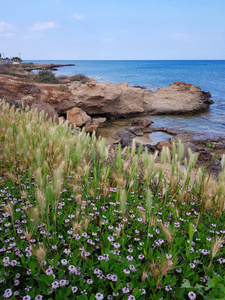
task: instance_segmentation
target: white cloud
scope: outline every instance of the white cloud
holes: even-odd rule
[[[84,19],[84,15],[82,14],[75,13],[74,16],[76,20],[80,20]]]
[[[14,35],[16,31],[16,27],[13,25],[9,23],[3,22],[5,21],[0,21],[0,36],[7,37],[12,36]]]
[[[45,22],[41,23],[38,23],[34,24],[31,28],[30,26],[30,30],[38,31],[41,30],[45,30],[59,27],[59,24],[55,22]]]

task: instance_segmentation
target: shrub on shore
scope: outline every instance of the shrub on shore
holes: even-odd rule
[[[157,154],[142,153],[141,146],[136,154],[135,142],[131,148],[111,150],[106,146],[105,141],[68,127],[66,122],[58,125],[33,111],[20,112],[15,110],[6,103],[1,102],[0,117],[0,208],[1,215],[0,246],[0,296],[5,299],[92,299],[141,299],[216,299],[224,297],[225,273],[224,269],[225,199],[224,187],[225,177],[225,158],[221,159],[223,170],[217,182],[208,177],[203,168],[196,170],[194,168],[197,156],[189,152],[189,159],[182,169],[180,165],[183,152],[183,144],[173,145],[172,153],[165,147],[161,154],[161,165],[156,163]]]
[[[79,81],[83,84],[87,83],[90,79],[86,76],[82,74],[77,74],[73,76],[71,76],[70,80],[73,81]]]
[[[40,70],[37,75],[36,75],[34,79],[36,82],[43,83],[58,83],[58,79],[56,78],[54,73],[52,71],[48,70]]]

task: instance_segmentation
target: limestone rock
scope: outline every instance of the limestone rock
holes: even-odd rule
[[[162,150],[163,147],[167,147],[171,150],[172,150],[172,146],[171,143],[170,143],[166,141],[160,141],[162,142],[158,142],[156,145],[156,147],[158,150]]]
[[[98,117],[100,118],[93,118],[92,121],[98,124],[99,127],[102,126],[103,123],[106,122],[107,119],[105,118]]]
[[[132,120],[131,126],[136,126],[147,127],[154,123],[152,120],[148,119],[138,118],[136,118]]]
[[[134,127],[130,127],[129,129],[126,129],[133,134],[135,134],[137,136],[142,136],[143,134],[142,127],[138,126],[132,126]]]
[[[202,112],[208,109],[213,102],[211,99],[210,101],[211,93],[202,91],[200,88],[193,85],[182,82],[175,82],[174,84],[166,87],[160,88],[155,92],[149,95],[149,91],[145,93],[143,102],[143,106],[146,111],[152,114],[180,114],[189,113]]]
[[[68,124],[71,125],[82,126],[91,121],[91,117],[86,114],[86,112],[81,109],[77,107],[75,107],[67,111],[67,116]]]
[[[44,112],[44,113],[47,117],[48,119],[51,118],[58,122],[58,116],[56,111],[50,104],[46,103],[40,101],[40,102],[32,104],[31,107],[31,109],[37,109],[38,113],[42,112],[43,110]]]
[[[29,95],[25,96],[21,98],[21,102],[22,102],[27,105],[31,105],[30,106],[35,102],[35,98],[33,96]]]
[[[206,111],[213,102],[210,99],[210,93],[202,91],[199,87],[181,82],[176,82],[172,85],[165,87],[159,89],[155,92],[148,91],[132,87],[127,83],[101,83],[92,79],[88,83],[84,84],[75,81],[68,83],[66,92],[60,91],[60,84],[48,84],[38,83],[19,78],[4,75],[0,75],[0,98],[15,100],[27,99],[28,102],[32,102],[32,98],[22,98],[27,96],[34,97],[35,102],[48,103],[54,108],[59,115],[65,114],[69,110],[74,108],[83,110],[89,115],[94,115],[112,117],[125,117],[136,114],[136,115],[145,113],[152,114],[180,114],[200,112]],[[71,110],[69,118],[72,124],[76,123],[74,120],[75,114]],[[82,116],[78,123],[83,125],[91,120],[86,117],[84,121]]]
[[[85,131],[90,133],[96,131],[97,131],[97,130],[106,120],[106,118],[93,118],[90,122],[86,123],[85,127]]]

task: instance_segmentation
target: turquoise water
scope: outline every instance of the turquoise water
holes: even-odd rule
[[[209,91],[212,95],[212,99],[215,103],[211,106],[209,111],[198,115],[185,117],[171,116],[157,116],[149,117],[155,122],[153,126],[162,127],[182,128],[184,129],[210,133],[225,136],[225,61],[148,61],[98,61],[64,60],[52,61],[32,61],[35,63],[48,63],[63,64],[74,63],[75,67],[64,67],[55,72],[57,76],[67,75],[71,76],[78,73],[82,73],[99,81],[104,82],[128,82],[132,85],[146,86],[150,90],[154,91],[158,88],[172,84],[176,81],[183,81],[198,86],[205,91]]]

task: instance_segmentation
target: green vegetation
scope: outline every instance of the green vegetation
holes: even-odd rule
[[[39,114],[35,111],[16,110],[3,100],[0,105],[0,229],[0,299],[79,299],[129,299],[223,299],[225,295],[225,250],[223,246],[225,230],[225,156],[222,160],[222,171],[216,182],[204,172],[205,168],[195,169],[197,156],[189,151],[189,159],[182,168],[183,144],[173,145],[172,154],[167,147],[163,149],[161,155],[161,164],[156,163],[157,153],[151,156],[146,150],[143,154],[141,147],[137,150],[134,142],[131,148],[110,150],[103,140],[68,127],[67,122],[58,125],[53,121],[45,119],[43,113]]]
[[[24,61],[19,57],[12,57],[11,60],[16,62],[20,62],[20,63]]]
[[[39,71],[37,75],[36,75],[34,79],[36,82],[43,83],[50,83],[48,84],[54,83],[58,83],[58,79],[54,76],[56,75],[51,71],[47,70],[43,70]]]
[[[79,81],[83,84],[87,83],[90,79],[86,76],[82,74],[77,74],[73,76],[69,79],[72,81]]]

